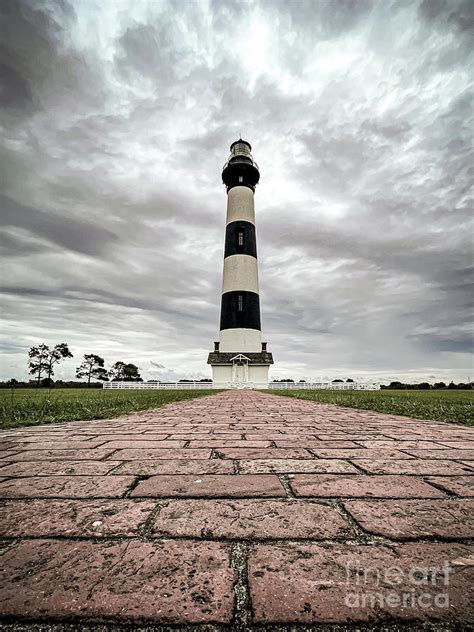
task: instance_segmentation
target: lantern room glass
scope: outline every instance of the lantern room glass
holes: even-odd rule
[[[251,154],[249,146],[246,143],[242,142],[238,142],[233,145],[231,153],[231,156],[237,156],[241,155],[246,156],[251,158]]]

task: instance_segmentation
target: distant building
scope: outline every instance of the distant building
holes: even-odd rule
[[[257,253],[254,202],[254,191],[260,177],[259,169],[252,156],[250,143],[240,139],[231,144],[229,158],[223,169],[222,178],[227,190],[227,214],[219,341],[214,343],[214,351],[209,354],[208,361],[212,368],[214,384],[233,388],[257,386],[262,387],[268,385],[268,370],[273,361],[272,354],[267,351],[267,343],[262,341],[261,328]]]

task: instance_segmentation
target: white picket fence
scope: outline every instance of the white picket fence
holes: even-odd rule
[[[138,382],[116,381],[106,382],[102,385],[104,389],[116,389],[114,390],[131,389],[137,390],[152,389],[191,390],[201,390],[218,388],[210,382],[178,382],[172,383],[150,382]]]
[[[377,383],[335,382],[272,382],[268,384],[268,388],[272,390],[379,390],[380,385]]]
[[[193,390],[230,389],[258,389],[283,390],[379,390],[380,386],[378,383],[349,383],[345,382],[341,383],[325,382],[271,382],[267,384],[242,383],[214,384],[210,382],[198,382],[200,381],[167,383],[161,382],[136,382],[117,381],[113,382],[105,382],[102,387],[107,390],[113,389],[117,390],[128,389],[140,390],[147,389]]]

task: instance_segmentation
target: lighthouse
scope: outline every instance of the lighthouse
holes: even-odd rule
[[[214,343],[214,351],[209,354],[208,361],[212,368],[214,386],[240,388],[260,388],[268,386],[268,370],[273,361],[272,354],[267,351],[267,342],[262,342],[254,200],[254,192],[260,177],[259,169],[251,154],[251,144],[240,138],[230,146],[230,155],[223,168],[222,179],[227,191],[227,209],[222,290],[219,341]]]

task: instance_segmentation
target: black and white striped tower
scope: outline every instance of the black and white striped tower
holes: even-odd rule
[[[227,213],[219,342],[215,344],[215,351],[209,355],[208,363],[213,367],[213,383],[234,386],[259,386],[268,384],[268,369],[273,360],[261,338],[261,326],[254,202],[254,191],[260,177],[258,166],[254,161],[251,152],[251,144],[244,140],[240,139],[231,144],[229,158],[223,169],[222,178],[227,190]]]

